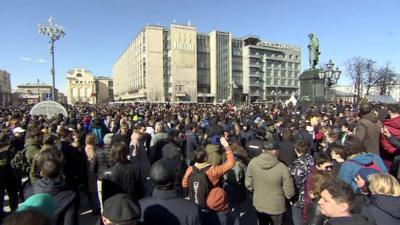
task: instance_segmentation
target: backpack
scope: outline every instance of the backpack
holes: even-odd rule
[[[206,203],[208,195],[211,190],[213,185],[211,183],[206,173],[206,171],[212,166],[210,165],[202,169],[198,169],[197,167],[193,166],[192,167],[192,172],[189,178],[189,199],[198,205],[201,209],[206,209]]]
[[[13,169],[14,174],[19,177],[24,177],[29,175],[30,166],[28,161],[25,155],[27,150],[25,147],[23,150],[17,152],[11,161],[11,166]]]

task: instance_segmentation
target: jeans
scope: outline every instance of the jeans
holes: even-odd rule
[[[292,213],[292,218],[294,225],[299,225],[303,224],[301,222],[301,215],[302,209],[298,207],[292,205],[291,207]]]
[[[268,213],[258,212],[257,210],[257,215],[259,223],[259,225],[282,225],[283,214],[276,215],[266,214]]]

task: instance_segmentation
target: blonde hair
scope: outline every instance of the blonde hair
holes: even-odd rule
[[[400,197],[400,185],[398,181],[392,176],[388,174],[385,174],[379,173],[377,174],[373,174],[368,177],[369,184],[370,182],[369,188],[372,194],[379,194],[388,195],[396,197]]]

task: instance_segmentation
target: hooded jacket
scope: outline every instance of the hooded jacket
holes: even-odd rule
[[[366,167],[367,167],[372,164],[374,164],[378,167],[380,168],[380,172],[385,173],[389,172],[388,171],[381,157],[373,153],[363,153],[352,156],[350,156],[342,165],[339,171],[339,175],[338,175],[340,179],[351,185],[353,191],[357,191],[358,189],[357,185],[354,179],[359,169]]]
[[[395,197],[387,195],[382,195],[379,194],[370,196],[370,202],[364,206],[362,210],[361,215],[365,217],[368,221],[377,225],[396,225],[400,224],[400,197]]]
[[[79,194],[71,189],[71,188],[62,181],[58,182],[48,179],[40,179],[33,184],[33,194],[43,193],[50,194],[54,199],[57,204],[57,209],[54,213],[54,217],[57,221],[56,224],[63,225],[75,225],[79,223],[79,205],[80,203]]]
[[[362,115],[362,116],[360,120],[357,124],[355,132],[355,136],[361,140],[366,148],[368,152],[371,152],[376,154],[379,155],[379,139],[381,134],[380,133],[382,125],[381,123],[373,112],[372,112]]]
[[[381,146],[384,151],[381,151],[381,155],[387,165],[391,166],[394,157],[398,151],[396,146],[392,145],[390,141],[382,134],[380,136],[380,142]],[[387,128],[394,138],[399,139],[400,137],[400,116],[393,118],[384,120],[383,123],[386,128]]]
[[[253,193],[253,204],[257,211],[260,212],[276,215],[284,213],[286,211],[285,202],[285,198],[289,199],[295,194],[293,181],[288,169],[283,163],[279,161],[277,157],[267,153],[263,153],[251,160],[248,166],[245,178],[245,185],[247,189]]]

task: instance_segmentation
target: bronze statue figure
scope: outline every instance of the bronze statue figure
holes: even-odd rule
[[[315,68],[318,64],[320,52],[319,51],[319,39],[312,33],[311,32],[308,36],[310,40],[308,47],[309,49],[309,57],[310,65],[311,69],[315,69]]]

